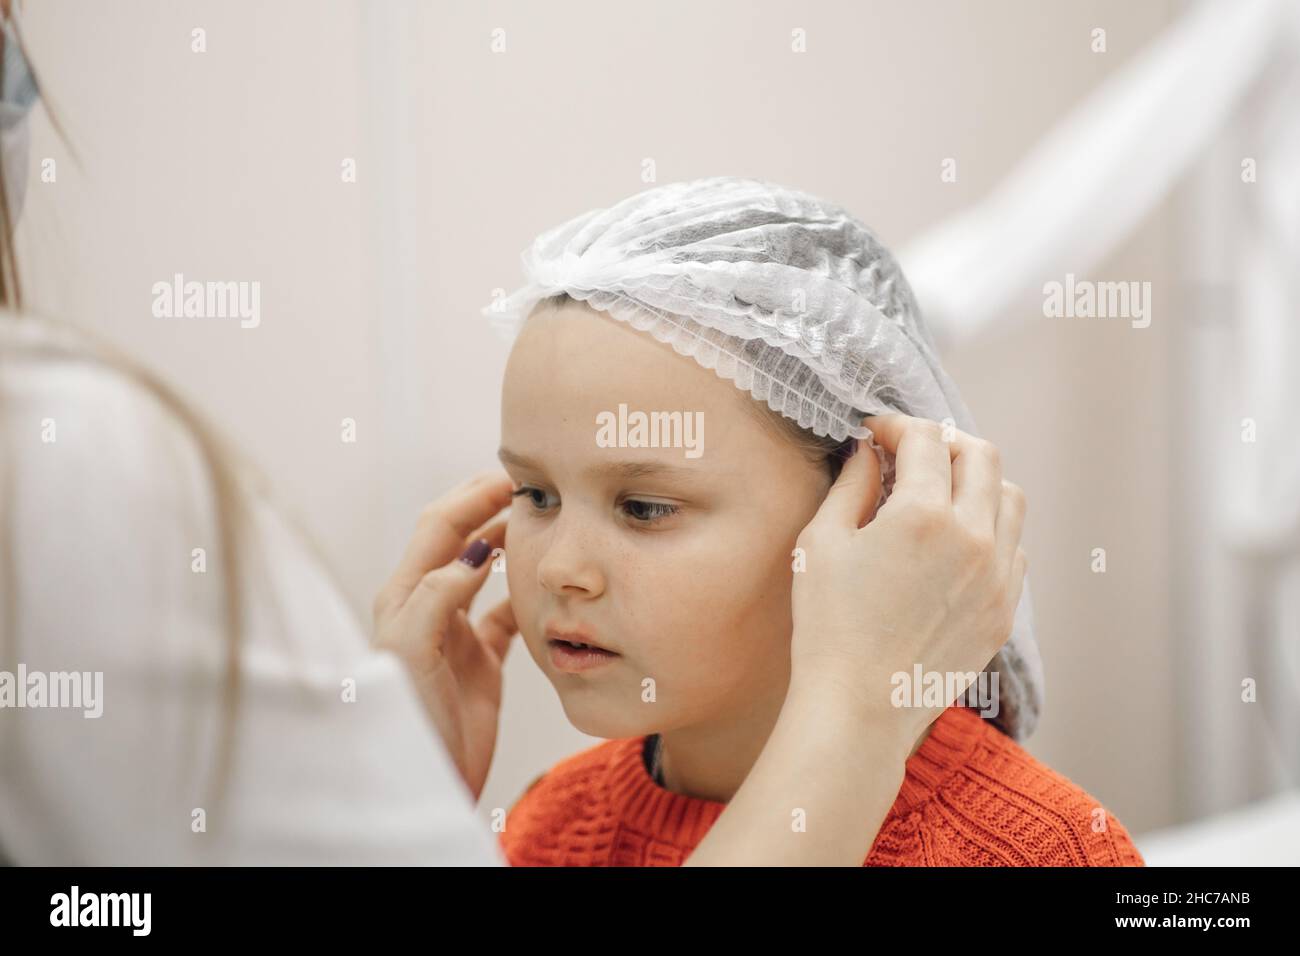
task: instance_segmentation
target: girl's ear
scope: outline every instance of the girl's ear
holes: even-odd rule
[[[845,463],[814,518],[813,522],[824,521],[837,526],[860,529],[874,518],[883,492],[882,479],[879,458],[865,441],[852,440],[856,448]]]
[[[832,484],[838,479],[844,465],[854,454],[857,448],[857,440],[849,437],[828,453],[826,460],[829,468],[829,473]]]

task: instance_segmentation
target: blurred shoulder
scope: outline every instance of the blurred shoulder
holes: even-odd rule
[[[287,519],[252,464],[161,378],[78,329],[63,323],[0,312],[0,436],[3,440],[6,530],[24,551],[28,573],[22,590],[43,605],[55,606],[61,590],[75,589],[84,595],[80,614],[110,623],[142,647],[154,646],[160,633],[195,637],[205,648],[222,635],[230,592],[248,598],[244,612],[250,650],[274,640],[273,658],[302,678],[305,661],[354,656],[366,648],[365,630],[319,552],[299,525]],[[50,640],[67,641],[84,630],[60,627]],[[59,568],[59,589],[53,588],[52,568]],[[223,559],[227,544],[234,560]]]
[[[21,473],[40,479],[40,486],[53,492],[75,487],[81,495],[109,485],[116,494],[143,493],[156,509],[173,503],[177,491],[193,492],[181,479],[195,480],[200,449],[165,391],[150,384],[144,375],[123,361],[115,360],[111,351],[70,326],[34,318],[20,318],[0,313],[0,393],[5,403],[4,436]]]

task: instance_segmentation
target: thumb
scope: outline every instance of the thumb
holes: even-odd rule
[[[875,451],[866,440],[857,440],[852,447],[852,454],[844,464],[836,480],[828,492],[814,521],[824,521],[832,526],[852,530],[859,529],[874,516],[882,491],[880,464]]]

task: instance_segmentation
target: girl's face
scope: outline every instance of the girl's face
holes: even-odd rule
[[[773,719],[787,690],[790,668],[792,554],[798,534],[815,513],[830,485],[829,475],[743,405],[754,398],[668,346],[579,302],[534,314],[524,325],[507,363],[503,387],[501,460],[519,493],[511,507],[506,540],[508,585],[519,629],[531,656],[556,687],[570,722],[582,732],[611,740],[726,720]],[[630,423],[636,413],[675,412],[704,428],[688,434],[696,447],[602,447],[600,423],[615,422],[605,434],[617,437],[621,404]],[[547,635],[548,629],[580,633],[618,654],[585,671],[554,663]]]

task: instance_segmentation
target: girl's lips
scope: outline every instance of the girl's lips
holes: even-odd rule
[[[557,641],[575,645],[588,645],[609,653],[618,654],[613,649],[600,644],[584,629],[575,628],[567,629],[554,625],[548,625],[544,631],[545,639],[549,642]]]
[[[556,669],[569,672],[577,672],[586,671],[612,662],[621,656],[613,652],[594,647],[578,648],[561,640],[549,639],[548,644],[552,664]]]

